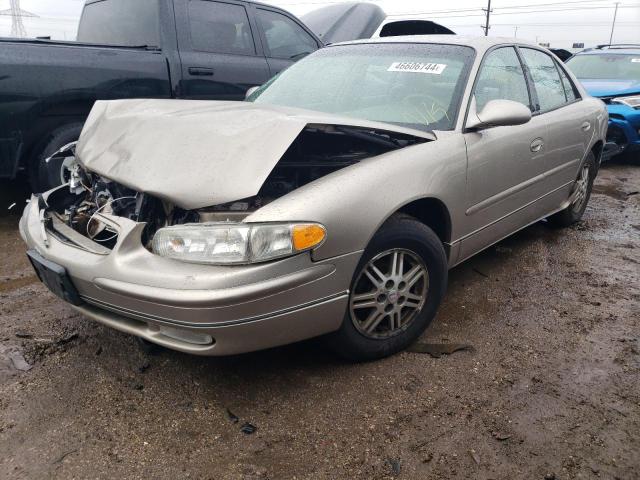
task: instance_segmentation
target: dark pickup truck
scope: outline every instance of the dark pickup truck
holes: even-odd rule
[[[64,181],[65,170],[58,159],[44,161],[63,146],[77,139],[85,120],[95,100],[131,98],[168,98],[242,100],[248,87],[260,85],[298,59],[322,46],[321,41],[301,22],[286,11],[254,2],[230,0],[88,0],[83,8],[76,42],[0,38],[0,178],[13,178],[20,170],[26,170],[34,190],[41,192]]]

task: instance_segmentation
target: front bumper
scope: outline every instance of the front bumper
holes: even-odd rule
[[[608,159],[618,154],[628,151],[635,151],[640,150],[640,110],[635,109],[626,105],[614,104],[608,104],[609,120],[607,135],[607,140],[603,154],[603,159]]]
[[[307,253],[272,262],[245,266],[211,266],[184,263],[154,255],[143,247],[140,238],[144,225],[121,217],[106,216],[119,230],[118,240],[113,250],[107,250],[61,225],[46,228],[42,225],[38,201],[34,198],[27,206],[20,222],[20,232],[27,245],[43,257],[64,267],[84,303],[73,307],[86,316],[118,330],[133,334],[175,350],[202,355],[226,355],[247,352],[282,345],[338,330],[346,311],[349,284],[362,252],[357,252],[317,262]]]

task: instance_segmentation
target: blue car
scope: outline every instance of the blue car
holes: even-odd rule
[[[607,142],[603,155],[604,160],[623,152],[636,152],[631,155],[640,156],[640,45],[603,45],[593,49],[588,49],[578,53],[565,62],[590,94],[601,99],[607,104],[609,115],[609,123],[607,135]]]

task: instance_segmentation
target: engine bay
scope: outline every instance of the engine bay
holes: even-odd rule
[[[107,248],[111,249],[117,243],[118,231],[102,215],[121,217],[146,224],[142,237],[143,244],[148,247],[155,232],[162,227],[188,223],[240,221],[259,208],[313,181],[366,159],[429,140],[401,133],[333,125],[307,125],[296,138],[273,168],[255,196],[195,210],[185,210],[168,201],[146,193],[136,191],[121,184],[86,170],[77,162],[71,166],[69,188],[54,190],[48,199],[48,205],[57,218],[75,231]],[[69,150],[59,155],[75,155],[74,151]]]

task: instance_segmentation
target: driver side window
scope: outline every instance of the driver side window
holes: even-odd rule
[[[477,111],[481,111],[489,101],[501,99],[516,101],[531,108],[531,104],[523,69],[515,50],[513,47],[501,47],[491,52],[486,56],[478,76],[474,92]]]

